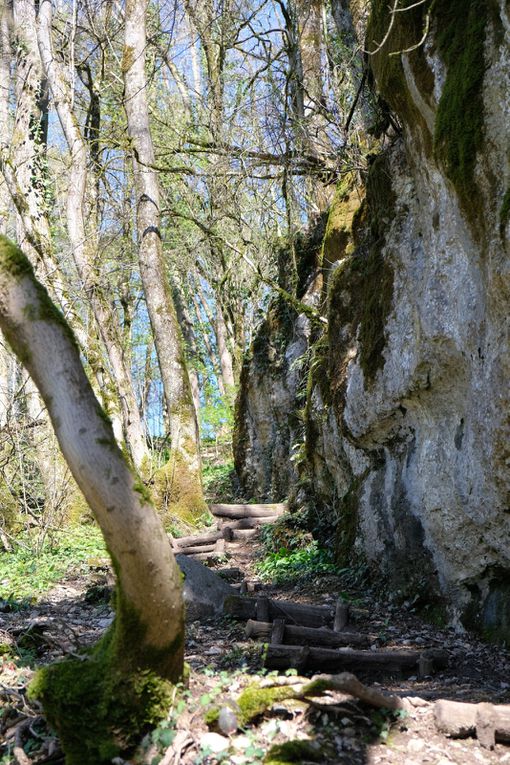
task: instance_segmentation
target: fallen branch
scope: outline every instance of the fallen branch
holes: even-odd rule
[[[188,536],[178,538],[174,538],[174,545],[179,548],[183,548],[210,544],[222,539],[229,541],[233,538],[233,531],[227,525],[221,530],[204,534]]]
[[[346,693],[356,698],[365,703],[378,708],[383,708],[395,710],[403,707],[403,701],[398,697],[392,695],[388,696],[366,686],[354,675],[348,672],[344,672],[337,675],[322,674],[314,676],[309,683],[301,689],[300,694],[303,697],[321,695],[327,691],[334,691]]]

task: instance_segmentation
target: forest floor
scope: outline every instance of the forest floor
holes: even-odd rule
[[[262,646],[245,638],[244,624],[223,618],[188,625],[186,658],[192,669],[189,687],[169,713],[168,719],[145,738],[131,763],[170,765],[253,765],[257,763],[310,762],[349,765],[398,765],[488,765],[492,763],[510,763],[510,748],[498,743],[493,750],[483,749],[476,739],[450,740],[436,731],[433,718],[433,700],[441,698],[473,702],[488,701],[498,704],[510,702],[510,652],[478,641],[473,635],[435,627],[420,620],[408,605],[396,606],[356,581],[329,575],[310,578],[293,585],[263,585],[263,595],[314,604],[333,604],[340,593],[356,605],[354,629],[376,634],[375,646],[395,647],[441,647],[449,653],[448,669],[427,678],[392,679],[358,675],[363,682],[385,692],[411,697],[407,713],[396,715],[373,709],[337,692],[306,703],[295,701],[280,701],[243,729],[227,735],[210,732],[203,717],[213,703],[235,707],[235,700],[242,689],[256,681],[277,681],[276,673],[269,674],[262,669]],[[75,653],[98,640],[113,619],[109,603],[111,573],[99,560],[86,575],[69,576],[34,604],[18,610],[7,603],[0,614],[0,643],[5,647],[0,662],[0,733],[2,737],[1,765],[59,764],[64,762],[58,740],[46,723],[39,709],[26,699],[26,689],[36,666]],[[237,550],[227,565],[240,567],[251,581],[256,579],[254,564],[261,556],[260,543],[256,538]],[[296,759],[267,759],[271,746],[298,739],[309,740],[310,747]],[[22,754],[14,745],[25,747]]]

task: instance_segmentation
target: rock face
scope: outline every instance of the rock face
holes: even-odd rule
[[[450,617],[496,638],[510,639],[510,317],[510,17],[505,0],[436,0],[428,16],[424,5],[400,15],[382,49],[370,58],[375,87],[402,128],[370,167],[365,200],[354,217],[352,232],[354,246],[335,264],[328,291],[328,331],[311,349],[306,410],[306,434],[297,503],[313,502],[323,528],[335,532],[338,560],[365,559],[398,587],[440,593],[449,605]],[[367,40],[383,40],[389,23],[387,2],[374,1]],[[407,50],[420,40],[426,25],[430,28],[425,43],[412,52],[389,57],[390,52]]]

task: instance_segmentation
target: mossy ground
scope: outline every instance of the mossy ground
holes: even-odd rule
[[[272,746],[267,753],[264,759],[264,765],[286,765],[289,763],[297,763],[308,762],[319,763],[324,761],[324,755],[319,746],[310,740],[304,740],[300,740],[290,741],[280,744]]]
[[[296,698],[296,693],[292,688],[287,686],[279,686],[263,688],[256,684],[252,684],[244,689],[237,700],[237,704],[240,710],[239,719],[239,723],[241,727],[251,723],[267,711],[275,702]]]

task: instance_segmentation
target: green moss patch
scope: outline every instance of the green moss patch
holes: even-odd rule
[[[272,746],[264,758],[264,765],[284,765],[288,763],[316,762],[319,763],[324,761],[324,756],[319,746],[310,740],[295,740]]]
[[[483,79],[485,74],[484,43],[490,3],[486,0],[435,0],[432,9],[437,29],[437,48],[447,68],[447,75],[438,107],[435,127],[434,144],[435,153],[444,165],[448,177],[454,185],[464,207],[472,217],[478,217],[480,207],[478,203],[474,180],[474,172],[478,153],[483,143],[484,129]]]
[[[167,645],[155,647],[146,643],[146,627],[124,597],[118,584],[116,595],[116,619],[100,642],[79,660],[73,658],[44,667],[37,672],[29,690],[30,696],[42,702],[48,721],[58,731],[66,757],[66,765],[107,765],[114,756],[126,754],[137,745],[142,735],[166,716],[172,701],[175,682],[181,681],[183,666],[183,624],[175,639]],[[115,570],[118,566],[112,557]]]
[[[503,236],[507,225],[510,218],[510,188],[508,188],[504,196],[500,211],[500,231],[502,236]]]
[[[385,0],[372,0],[371,12],[367,29],[367,49],[375,52],[369,57],[371,69],[376,81],[378,91],[394,113],[411,128],[420,126],[427,150],[431,142],[429,131],[424,119],[414,103],[408,89],[402,65],[400,52],[418,45],[423,36],[426,24],[427,4],[417,5],[409,10],[396,13],[393,25],[384,45],[379,50],[379,45],[385,38],[389,29],[391,19],[389,3]],[[430,104],[434,85],[434,76],[426,60],[422,45],[407,54],[414,81],[423,99]],[[403,8],[414,3],[400,2],[398,8]]]
[[[195,526],[208,514],[208,508],[204,499],[200,473],[191,469],[187,463],[185,457],[178,452],[172,452],[169,461],[155,473],[152,484],[152,493],[157,510],[162,515],[165,526],[169,527],[176,523]],[[147,488],[139,481],[137,490],[142,491],[142,484],[147,492]]]
[[[237,701],[240,712],[239,717],[239,723],[241,727],[251,723],[270,709],[273,704],[279,701],[296,698],[296,693],[291,687],[285,686],[278,686],[265,688],[261,688],[257,683],[249,686],[242,692]]]
[[[386,157],[381,154],[373,163],[368,177],[366,202],[359,211],[353,222],[353,232],[357,248],[354,254],[348,258],[335,270],[331,279],[328,295],[328,330],[330,347],[335,349],[335,358],[331,360],[335,368],[330,370],[330,378],[341,381],[345,376],[345,370],[338,369],[338,365],[345,365],[345,356],[338,352],[343,340],[347,351],[347,344],[357,332],[359,343],[359,361],[368,384],[374,380],[377,372],[384,364],[385,331],[387,319],[392,309],[394,276],[392,266],[388,256],[381,253],[385,243],[386,230],[394,213],[395,197],[392,187]],[[351,330],[346,338],[344,329],[349,326]]]

